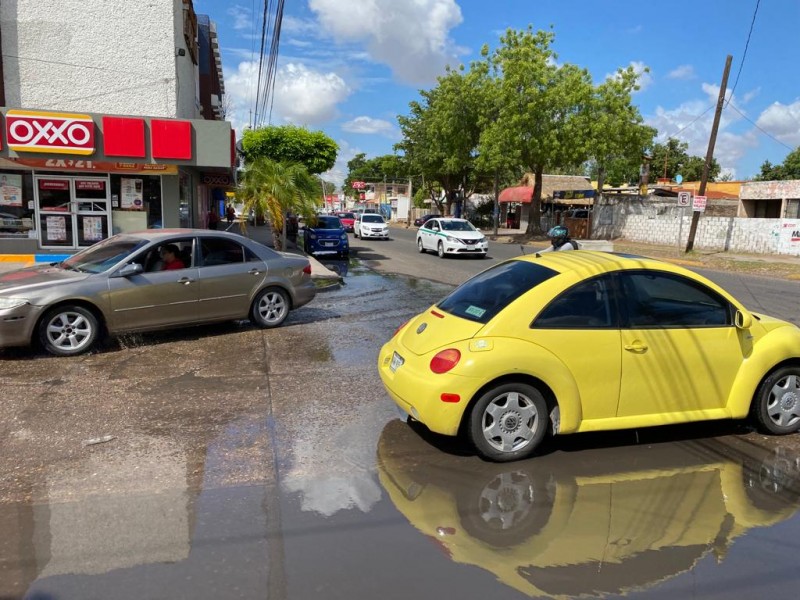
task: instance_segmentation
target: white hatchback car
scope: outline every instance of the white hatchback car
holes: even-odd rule
[[[449,254],[465,254],[486,257],[488,250],[488,242],[483,234],[468,221],[464,219],[452,218],[433,218],[424,223],[417,232],[416,240],[419,252],[423,253],[429,250],[436,251],[439,257],[443,258]]]
[[[357,214],[354,223],[354,237],[359,238],[370,238],[389,239],[389,231],[388,226],[382,215],[370,213]]]

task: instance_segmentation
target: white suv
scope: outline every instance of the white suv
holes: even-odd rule
[[[354,225],[354,237],[369,238],[389,239],[389,235],[388,226],[383,217],[379,214],[368,213],[360,214],[357,213]]]

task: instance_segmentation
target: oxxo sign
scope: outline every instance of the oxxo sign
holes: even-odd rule
[[[16,110],[9,110],[6,115],[6,135],[9,148],[17,152],[57,153],[66,154],[89,155],[94,154],[94,123],[90,115]]]

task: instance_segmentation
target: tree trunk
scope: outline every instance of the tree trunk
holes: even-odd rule
[[[543,167],[538,166],[534,169],[535,179],[528,225],[526,233],[530,235],[542,235],[543,231],[541,227],[541,200],[543,184]]]

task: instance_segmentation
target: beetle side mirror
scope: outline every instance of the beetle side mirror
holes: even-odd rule
[[[735,325],[739,330],[748,329],[751,327],[753,322],[753,318],[751,314],[747,312],[741,310],[737,310],[735,316]]]
[[[138,263],[130,263],[125,265],[114,274],[115,277],[129,277],[138,274],[142,273],[144,269],[142,265]]]

